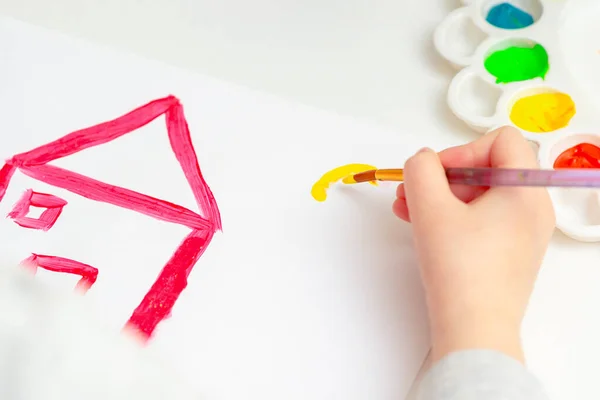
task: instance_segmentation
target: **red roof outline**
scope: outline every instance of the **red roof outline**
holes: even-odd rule
[[[195,216],[215,225],[216,230],[222,229],[221,219],[214,196],[205,181],[201,172],[180,101],[174,96],[167,97],[150,102],[130,112],[112,120],[73,132],[53,141],[29,151],[18,154],[9,159],[0,172],[0,202],[5,193],[15,168],[38,180],[45,182],[44,177],[33,172],[37,170],[41,172],[47,170],[41,167],[52,161],[71,155],[92,147],[107,143],[146,125],[162,115],[166,117],[167,129],[171,147],[186,177],[200,210],[207,217]],[[111,185],[109,186],[118,188],[151,202],[156,202],[165,206],[165,212],[175,204],[123,188]],[[177,205],[175,211],[188,218],[192,218],[191,211]],[[46,167],[67,172],[89,179],[74,172],[68,171],[52,166]],[[187,225],[175,219],[168,218],[169,222]],[[112,203],[117,206],[128,208],[123,205]],[[106,188],[106,184],[100,183]]]

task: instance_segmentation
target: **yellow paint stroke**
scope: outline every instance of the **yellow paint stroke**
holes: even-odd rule
[[[327,196],[327,190],[331,184],[336,182],[349,176],[358,173],[378,169],[374,166],[365,164],[350,164],[338,167],[324,174],[313,186],[311,192],[312,197],[317,201],[322,202],[326,200]],[[371,184],[376,185],[376,182],[370,182]]]
[[[347,176],[342,179],[342,183],[347,184],[352,184],[357,183],[354,177],[354,174],[352,174]]]
[[[511,110],[510,117],[511,121],[518,127],[529,132],[540,133],[550,132],[566,127],[576,112],[575,105],[572,99],[569,95],[562,93],[542,93],[521,98],[514,105]]]

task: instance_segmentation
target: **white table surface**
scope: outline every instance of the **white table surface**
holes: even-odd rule
[[[434,107],[449,129],[471,135],[467,128],[450,113],[445,105],[445,90],[454,71],[435,53],[432,44],[432,30],[448,12],[459,5],[459,0],[420,0],[417,8],[410,0],[308,0],[302,1],[280,0],[54,0],[0,0],[0,12],[25,21],[96,41],[257,89],[287,97],[303,103],[343,113],[402,128],[405,108],[409,107],[418,113],[420,109]],[[423,67],[423,90],[437,94],[435,104],[423,103],[424,97],[405,91],[410,76],[406,76],[406,63],[417,63]]]
[[[450,113],[445,102],[447,85],[455,72],[435,52],[432,45],[432,31],[445,15],[459,4],[458,0],[377,0],[373,1],[345,0],[260,0],[251,2],[240,0],[58,0],[0,0],[0,12],[22,20],[146,56],[321,108],[391,126],[401,134],[404,121],[409,119],[413,128],[420,118],[428,118],[428,123],[448,130],[449,140],[440,146],[477,137]],[[550,249],[532,303],[525,330],[525,341],[532,368],[539,373],[557,399],[597,397],[596,372],[597,360],[600,355],[600,324],[595,323],[600,295],[597,288],[600,283],[600,248],[594,244],[577,243],[557,233]],[[422,93],[415,89],[415,82],[421,82]]]

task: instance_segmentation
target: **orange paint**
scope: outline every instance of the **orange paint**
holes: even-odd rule
[[[554,164],[554,169],[565,168],[600,168],[600,147],[587,143],[581,143],[566,150],[558,156]]]

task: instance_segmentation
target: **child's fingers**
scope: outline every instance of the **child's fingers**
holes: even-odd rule
[[[428,229],[436,224],[448,213],[452,213],[456,205],[461,204],[452,193],[449,186],[444,169],[438,156],[434,151],[428,149],[424,149],[409,159],[405,166],[405,188],[407,205],[410,210],[410,218],[416,228]]]
[[[450,185],[451,192],[455,195],[456,198],[465,203],[468,203],[480,196],[487,191],[487,188],[471,186],[461,185]],[[403,183],[398,185],[396,192],[396,197],[399,199],[406,199],[405,188]]]
[[[438,154],[439,159],[444,168],[467,168],[488,167],[492,166],[492,161],[502,160],[502,157],[498,158],[493,152],[498,151],[497,146],[501,147],[506,145],[506,136],[510,137],[519,136],[519,132],[515,129],[511,127],[502,127],[485,135],[473,142],[467,144],[446,149]],[[450,190],[456,198],[465,203],[469,203],[480,196],[487,191],[487,188],[463,185],[450,185]],[[406,191],[404,182],[397,187],[396,196],[402,205],[394,206],[394,212],[398,211],[402,215],[407,218],[399,217],[405,220],[409,220],[407,208],[405,215],[403,207],[406,203]],[[499,136],[503,138],[498,141]]]
[[[475,153],[473,146],[464,145],[447,149],[439,153],[440,160],[445,168],[465,168],[482,167],[486,166],[488,159],[484,156],[480,156],[481,151]],[[453,194],[460,200],[465,203],[469,203],[474,199],[478,197],[486,191],[486,188],[472,186],[451,184],[450,188]],[[478,147],[482,146],[474,146]]]
[[[463,145],[449,148],[439,153],[439,157],[442,164],[445,168],[478,168],[494,166],[493,160],[496,147],[505,145],[504,137],[509,136],[514,138],[515,136],[520,137],[520,133],[514,128],[507,126],[495,130],[470,143]],[[450,185],[451,190],[454,195],[464,203],[469,203],[486,192],[489,188],[463,185]],[[398,195],[403,194],[404,189],[398,188]],[[531,148],[527,142],[527,148]]]
[[[442,164],[445,168],[454,168],[459,167],[464,168],[481,167],[485,167],[489,166],[489,157],[485,147],[490,140],[488,137],[486,140],[478,143],[459,146],[447,149],[439,153],[438,155]],[[462,185],[450,185],[451,192],[462,202],[468,203],[485,192],[485,188]],[[403,183],[398,186],[396,193],[396,198],[406,198],[405,187]]]
[[[406,197],[405,192],[404,184],[402,183],[398,185],[396,192],[396,197],[399,198],[404,198]]]
[[[488,189],[485,188],[462,185],[450,185],[450,189],[456,198],[465,203],[468,203],[482,194]],[[448,149],[457,151],[443,155],[444,152],[440,153],[440,158],[445,167],[474,167],[469,163],[463,163],[451,162],[445,163],[442,157],[451,159],[455,155],[451,153],[464,153],[463,149],[454,148],[456,149]],[[405,183],[402,183],[397,186],[396,195],[397,199],[406,199]],[[449,164],[448,166],[444,164]]]
[[[406,222],[410,222],[410,217],[408,207],[406,202],[406,198],[398,198],[394,201],[392,209],[395,215]]]
[[[490,149],[490,166],[498,168],[538,168],[537,160],[534,152],[530,145],[520,132],[514,128],[510,127],[506,127],[501,130],[501,132],[494,141]]]
[[[503,130],[502,134],[497,137],[492,146],[490,154],[491,166],[497,168],[516,168],[535,169],[539,168],[537,158],[531,146],[518,130],[512,128],[508,128]],[[524,206],[526,205],[543,204],[548,202],[549,196],[546,188],[512,187],[496,187],[489,191],[490,199],[500,199]]]

